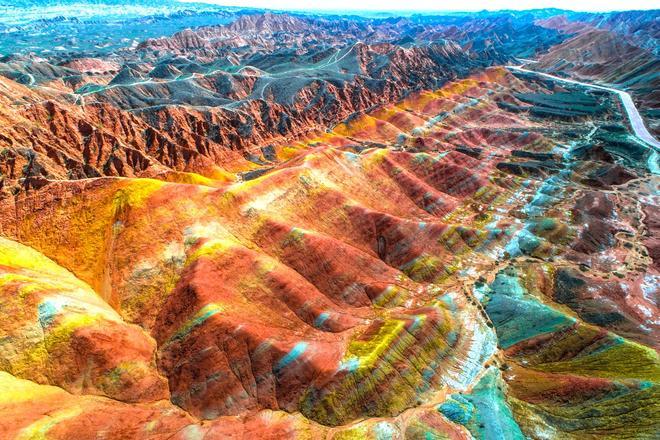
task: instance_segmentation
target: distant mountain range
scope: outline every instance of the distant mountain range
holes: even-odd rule
[[[213,163],[209,156],[220,156],[224,147],[246,152],[258,145],[332,123],[380,104],[399,100],[414,90],[436,88],[447,81],[493,65],[520,63],[519,59],[539,58],[538,68],[555,73],[579,75],[591,80],[600,79],[629,88],[651,116],[659,101],[658,58],[649,47],[657,48],[657,11],[602,14],[587,14],[548,10],[378,18],[316,14],[257,12],[219,8],[180,9],[180,3],[168,2],[178,6],[164,14],[124,17],[109,15],[88,20],[71,16],[59,16],[5,29],[0,48],[7,54],[0,64],[0,75],[27,85],[46,84],[77,96],[79,102],[103,103],[116,112],[129,112],[149,138],[159,137],[162,144],[179,145],[168,149],[169,155],[149,162],[172,163],[201,170]],[[142,172],[140,162],[127,163],[114,170],[108,168],[107,158],[93,166],[86,157],[72,157],[66,163],[43,165],[57,174],[94,175]],[[181,147],[193,149],[202,141],[190,121],[202,124],[209,119],[225,122],[222,132],[204,134],[203,153],[181,156]],[[146,144],[147,138],[127,140],[120,133],[102,139],[119,145]],[[60,141],[45,136],[40,139],[52,146]],[[166,129],[176,127],[177,137],[173,139]],[[84,151],[86,146],[76,144],[72,149]],[[109,154],[110,146],[98,145]],[[655,127],[655,117],[650,117],[651,128]]]

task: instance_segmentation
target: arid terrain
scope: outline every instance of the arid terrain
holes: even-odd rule
[[[6,37],[0,60],[0,439],[526,439],[653,439],[660,430],[659,291],[660,279],[659,155],[660,65],[658,11],[592,14],[553,10],[401,17],[283,13],[193,6],[166,14],[142,0],[136,18],[122,18],[126,32],[154,25],[173,32],[129,39],[113,33],[115,19],[53,18],[0,25]]]

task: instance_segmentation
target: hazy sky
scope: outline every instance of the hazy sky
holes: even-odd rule
[[[551,7],[581,11],[600,11],[660,8],[660,0],[451,0],[447,1],[439,0],[327,0],[323,1],[315,0],[180,0],[184,1],[199,1],[230,6],[243,6],[273,9],[293,9],[297,10],[306,9],[337,10],[421,10],[425,11],[438,10],[445,11],[454,10],[461,11],[509,9],[526,9]]]

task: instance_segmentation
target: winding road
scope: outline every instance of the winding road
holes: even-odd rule
[[[660,142],[648,131],[640,114],[634,103],[630,94],[624,91],[610,87],[586,83],[545,73],[527,69],[521,66],[505,66],[510,70],[534,74],[540,76],[549,78],[557,81],[574,84],[586,87],[608,91],[616,94],[620,97],[635,135],[641,142],[649,147],[652,152],[648,160],[648,168],[654,174],[660,174],[660,157],[659,153],[660,147]],[[526,62],[532,60],[522,60]]]

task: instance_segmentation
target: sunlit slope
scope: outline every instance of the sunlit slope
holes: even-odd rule
[[[531,111],[533,106],[517,97],[541,98],[558,92],[561,99],[586,100],[580,93],[539,82],[525,82],[502,69],[494,69],[436,90],[411,94],[402,102],[359,115],[327,132],[274,148],[279,153],[295,149],[275,168],[252,180],[238,181],[114,178],[54,182],[4,204],[0,230],[6,238],[0,268],[28,279],[8,283],[8,305],[31,312],[8,328],[38,325],[40,305],[56,294],[68,306],[44,311],[57,329],[74,319],[83,323],[59,343],[74,354],[87,327],[132,335],[115,348],[116,333],[107,356],[113,372],[89,376],[83,388],[72,379],[83,373],[74,369],[63,379],[33,370],[28,373],[3,352],[4,387],[34,389],[35,400],[4,405],[6,414],[27,412],[32,405],[51,405],[52,384],[72,392],[61,399],[79,408],[44,426],[31,419],[22,424],[63,438],[84,415],[105,404],[109,413],[124,411],[126,404],[88,395],[99,394],[129,403],[143,382],[122,379],[138,372],[157,384],[167,379],[167,392],[137,399],[136,412],[151,411],[149,423],[127,416],[124,427],[165,436],[169,425],[180,436],[195,434],[307,438],[376,438],[383,433],[416,438],[521,438],[527,437],[608,438],[651,436],[657,426],[658,355],[653,292],[657,290],[658,269],[644,243],[645,213],[656,181],[645,172],[645,151],[629,156],[624,166],[612,159],[628,138],[609,144],[608,128],[621,118],[606,96],[594,98],[600,110],[581,120]],[[10,341],[9,348],[27,358],[32,348]],[[142,360],[139,368],[128,366],[121,356]],[[115,389],[104,386],[107,374],[114,380]],[[29,291],[19,304],[15,291]],[[17,427],[2,427],[14,437]],[[129,354],[140,343],[141,355]]]

